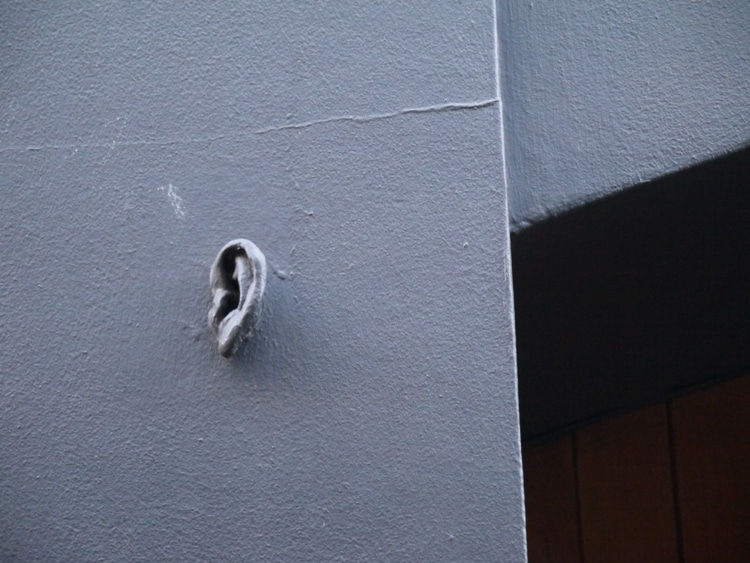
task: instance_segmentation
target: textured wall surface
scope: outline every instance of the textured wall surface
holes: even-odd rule
[[[584,0],[564,2],[498,2],[508,156],[510,215],[514,231],[570,208],[738,148],[750,143],[750,3],[744,0],[658,2],[609,0],[593,4]]]
[[[186,3],[3,3],[0,31],[0,261],[0,554],[3,560],[36,561],[270,560],[519,561],[525,559],[508,249],[496,82],[493,4],[489,1],[466,3],[408,2],[222,4]],[[243,356],[229,362],[220,359],[206,323],[209,266],[220,247],[234,237],[249,237],[265,251],[272,269],[259,337]]]

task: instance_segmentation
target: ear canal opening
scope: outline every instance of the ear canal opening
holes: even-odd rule
[[[238,258],[242,252],[240,248],[228,249],[221,256],[218,262],[218,268],[219,288],[216,289],[219,296],[218,303],[215,305],[213,322],[217,326],[234,310],[239,308],[242,295],[241,281],[238,275]]]
[[[237,309],[240,301],[238,292],[227,291],[222,296],[216,309],[215,318],[216,324],[220,324],[229,314],[233,310]]]

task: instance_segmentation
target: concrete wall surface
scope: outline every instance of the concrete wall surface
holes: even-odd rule
[[[358,2],[354,3],[202,2],[5,2],[0,9],[0,339],[0,558],[6,561],[524,561],[525,552],[505,193],[499,132],[493,1],[477,2]],[[221,360],[207,324],[209,266],[225,241],[246,236],[265,251],[271,269],[258,338],[235,360]]]
[[[750,3],[744,0],[655,2],[610,0],[595,3],[577,0],[565,2],[498,1],[509,181],[509,198],[512,229],[516,230],[587,202],[739,148],[750,143]]]

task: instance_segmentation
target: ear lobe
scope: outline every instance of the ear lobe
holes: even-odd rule
[[[266,279],[266,263],[265,256],[255,244],[245,239],[236,239],[226,244],[219,252],[211,268],[210,279],[213,301],[208,317],[209,324],[216,333],[220,355],[230,357],[236,350],[242,340],[251,336],[258,319],[260,302],[264,294]]]

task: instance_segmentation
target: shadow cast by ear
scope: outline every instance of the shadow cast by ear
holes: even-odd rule
[[[231,356],[223,361],[229,366],[234,377],[250,378],[257,382],[271,380],[273,376],[269,363],[273,352],[272,339],[277,323],[284,322],[278,316],[280,312],[270,303],[272,296],[266,295],[271,298],[263,302],[258,310],[250,332],[242,336]]]
[[[244,340],[238,347],[234,355],[222,361],[228,366],[233,377],[263,388],[291,385],[292,381],[304,377],[299,364],[300,350],[305,350],[298,306],[293,297],[293,287],[289,281],[283,281],[274,277],[269,277],[266,289],[266,294],[260,308],[251,338]]]

